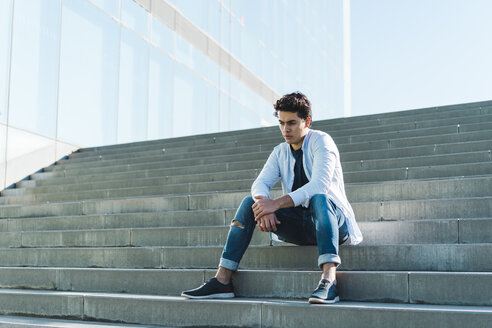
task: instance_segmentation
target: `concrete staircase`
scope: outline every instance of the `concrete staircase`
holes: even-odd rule
[[[234,280],[239,298],[231,300],[186,300],[178,296],[182,290],[198,286],[213,275],[228,231],[228,226],[241,199],[249,193],[250,186],[273,147],[282,141],[278,128],[274,127],[120,145],[82,149],[1,193],[0,208],[0,311],[0,325],[12,327],[56,327],[169,326],[320,327],[334,325],[345,327],[491,327],[492,321],[492,106],[492,101],[315,122],[314,128],[329,132],[338,144],[345,173],[346,190],[365,238],[361,245],[341,247],[342,264],[338,274],[341,302],[331,306],[309,305],[306,300],[319,280],[316,248],[270,242],[269,234],[257,231]],[[273,194],[281,195],[279,184]]]

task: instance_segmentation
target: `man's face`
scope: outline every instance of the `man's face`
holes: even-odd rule
[[[291,145],[294,150],[300,149],[302,147],[302,143],[308,131],[308,127],[309,127],[312,119],[308,118],[306,120],[302,119],[295,113],[283,111],[278,111],[279,125],[281,131],[284,138],[287,143]]]

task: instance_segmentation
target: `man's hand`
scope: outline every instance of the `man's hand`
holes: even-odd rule
[[[280,222],[276,217],[275,214],[271,213],[273,214],[268,214],[259,218],[260,219],[254,219],[256,220],[261,231],[266,232],[274,231],[276,233],[277,229],[276,225],[281,223]]]
[[[263,216],[274,213],[274,212],[280,208],[274,200],[267,198],[263,196],[256,196],[254,197],[255,201],[255,205],[254,203],[252,207],[254,213],[255,219],[256,220],[257,220]]]

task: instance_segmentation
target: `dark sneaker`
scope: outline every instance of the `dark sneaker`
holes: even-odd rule
[[[339,302],[338,290],[335,285],[326,279],[321,279],[318,286],[309,299],[309,303],[314,304],[330,304],[334,303]]]
[[[235,297],[233,286],[231,281],[229,284],[225,285],[221,283],[214,277],[199,287],[191,290],[182,292],[181,296],[189,298],[197,299],[214,298],[231,298]]]

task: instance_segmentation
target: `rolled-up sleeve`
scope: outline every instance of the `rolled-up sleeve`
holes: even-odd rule
[[[270,155],[260,173],[252,185],[251,189],[251,193],[253,197],[258,196],[264,196],[270,198],[270,190],[280,178],[280,170],[278,160],[278,150],[279,149],[275,148]]]
[[[308,208],[311,197],[316,194],[323,193],[328,193],[335,170],[337,159],[337,152],[333,150],[337,149],[332,140],[329,136],[323,136],[323,137],[316,139],[313,145],[313,162],[312,175],[310,181],[300,188],[293,192],[290,192],[289,195],[292,199],[296,207],[297,206],[301,205]]]

